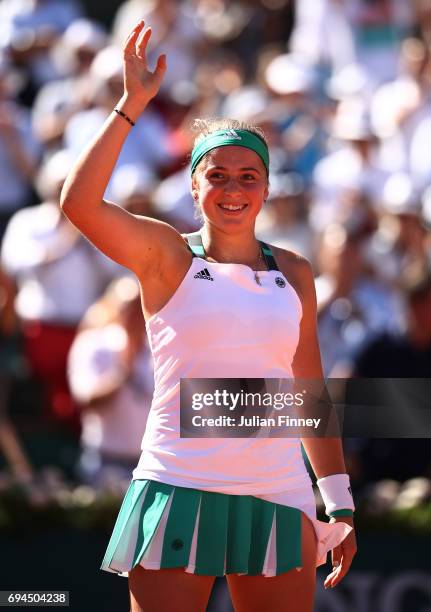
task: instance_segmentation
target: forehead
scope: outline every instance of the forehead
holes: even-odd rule
[[[230,170],[238,170],[245,167],[250,168],[255,168],[261,172],[265,172],[265,167],[261,158],[255,151],[244,147],[232,145],[228,145],[213,149],[207,153],[203,159],[206,167],[211,166],[223,166]]]

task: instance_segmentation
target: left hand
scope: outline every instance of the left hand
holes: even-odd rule
[[[335,587],[344,577],[347,573],[351,565],[353,559],[357,551],[356,537],[354,527],[353,517],[333,517],[329,520],[330,524],[337,522],[343,522],[353,527],[353,529],[345,539],[335,548],[331,552],[333,570],[327,577],[324,583],[325,589]]]

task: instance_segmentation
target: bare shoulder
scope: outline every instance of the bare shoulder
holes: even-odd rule
[[[296,252],[269,245],[280,269],[289,282],[296,290],[301,300],[311,295],[314,291],[314,276],[311,264],[305,257]]]
[[[147,226],[148,222],[150,222],[153,235],[161,245],[164,250],[168,253],[170,253],[177,248],[183,250],[188,248],[184,238],[175,227],[164,221],[158,219],[145,217],[137,215],[134,215],[137,220],[142,223],[142,226]]]
[[[159,227],[160,235],[163,245],[160,257],[156,252],[151,260],[151,267],[147,268],[146,273],[137,274],[141,289],[142,306],[145,318],[147,319],[162,309],[171,298],[184,278],[191,264],[192,254],[185,239],[178,231],[167,224]]]

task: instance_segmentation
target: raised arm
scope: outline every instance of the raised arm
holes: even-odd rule
[[[132,126],[125,118],[113,111],[97,134],[81,154],[66,180],[62,191],[60,204],[64,213],[77,228],[99,249],[114,260],[138,274],[142,274],[152,259],[161,257],[163,247],[169,248],[170,241],[178,239],[178,232],[168,224],[145,217],[131,214],[120,207],[103,199],[104,194],[122,147]],[[154,73],[148,70],[146,58],[146,49],[151,33],[151,28],[144,29],[144,21],[141,21],[130,34],[124,46],[124,93],[116,107],[134,122],[144,110],[151,99],[158,93],[166,68],[166,57],[162,54],[158,59]]]

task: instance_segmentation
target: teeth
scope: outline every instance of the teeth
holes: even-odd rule
[[[221,204],[221,207],[225,209],[234,211],[237,210],[243,209],[246,206],[244,205],[235,206],[233,205]]]

